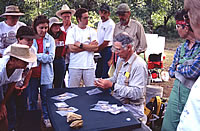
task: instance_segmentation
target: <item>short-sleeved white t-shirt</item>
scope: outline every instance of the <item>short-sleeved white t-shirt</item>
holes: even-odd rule
[[[8,84],[13,82],[17,82],[17,81],[21,80],[23,71],[22,69],[16,69],[10,77],[8,78],[6,70],[6,65],[8,61],[10,58],[11,57],[5,56],[2,58],[0,58],[0,66],[1,64],[0,69],[0,86],[5,85],[3,84]]]
[[[115,25],[115,24],[112,19],[108,19],[107,21],[103,22],[101,21],[103,20],[99,21],[97,30],[97,34],[99,43],[100,46],[104,41],[110,41],[108,45],[108,46],[112,46],[113,40],[113,36]]]
[[[97,38],[97,32],[92,28],[88,26],[84,29],[79,28],[77,25],[75,26],[69,30],[66,39],[66,45],[73,44],[78,41],[79,42],[84,44],[88,44],[94,40],[98,41]],[[78,69],[90,69],[95,68],[94,57],[94,52],[82,51],[83,52],[75,53],[70,53],[70,59],[69,68]]]
[[[12,26],[7,25],[5,22],[5,21],[1,22],[0,23],[0,54],[4,54],[3,53],[5,49],[6,48],[10,45],[16,42],[17,41],[16,37],[16,33],[19,28],[19,27],[24,26],[25,26],[27,25],[22,22],[20,22],[18,21],[16,25]]]

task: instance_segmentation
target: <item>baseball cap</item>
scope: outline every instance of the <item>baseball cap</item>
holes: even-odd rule
[[[21,26],[17,31],[16,37],[19,38],[28,38],[33,39],[37,39],[40,37],[36,34],[35,34],[32,28],[28,26]]]
[[[100,8],[101,11],[106,11],[110,12],[110,7],[105,3],[103,3]]]
[[[129,6],[125,3],[122,3],[118,6],[116,14],[117,13],[118,14],[122,12],[126,12],[130,11],[130,10]]]

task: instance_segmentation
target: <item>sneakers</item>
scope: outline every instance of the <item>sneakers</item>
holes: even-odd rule
[[[52,127],[51,123],[49,119],[44,119],[44,123],[46,127],[47,128]]]

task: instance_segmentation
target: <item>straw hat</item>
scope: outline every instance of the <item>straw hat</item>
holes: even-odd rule
[[[62,26],[63,23],[59,21],[60,20],[56,17],[51,17],[49,20],[49,27],[50,29],[53,24],[57,24],[61,26]]]
[[[75,14],[75,10],[74,9],[70,9],[66,3],[65,5],[63,5],[61,10],[57,11],[56,14],[59,18],[63,18],[61,17],[62,13],[67,12],[71,12],[72,16],[73,15]]]
[[[11,15],[12,16],[21,16],[25,14],[23,13],[21,13],[18,7],[19,6],[12,5],[8,5],[10,6],[6,6],[5,13],[3,13],[0,17],[5,16]]]
[[[7,54],[14,57],[26,62],[29,62],[27,63],[31,62],[31,63],[36,61],[37,59],[37,58],[36,54],[31,51],[27,45],[16,44],[12,44],[14,45],[11,45],[11,49],[10,50]]]

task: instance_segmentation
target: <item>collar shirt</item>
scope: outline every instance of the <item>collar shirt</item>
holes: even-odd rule
[[[61,30],[67,33],[66,34],[67,36],[68,31],[74,27],[76,25],[72,23],[71,24],[67,29],[68,30],[65,30],[63,25],[61,28]],[[65,64],[69,64],[69,58],[70,60],[69,56],[70,57],[69,53],[66,53],[65,60]],[[68,40],[65,40],[65,48],[67,48],[67,46],[66,41]]]
[[[142,58],[138,56],[134,53],[129,59],[126,63],[122,58],[118,59],[115,72],[114,71],[114,76],[110,78],[107,79],[114,83],[115,83],[113,95],[116,99],[120,100],[132,113],[133,111],[135,115],[136,113],[136,117],[142,117],[144,114],[144,106],[143,104],[139,106],[138,105],[130,104],[124,104],[124,99],[128,98],[131,100],[135,100],[139,99],[144,98],[144,97],[146,93],[146,87],[148,74],[147,70],[147,66],[145,62]],[[126,77],[125,75],[128,70],[129,66],[130,65],[131,65],[130,76],[128,80],[128,86],[125,85],[125,81]],[[122,65],[120,70],[119,71],[118,75],[117,76],[117,71],[119,66],[122,61]],[[134,59],[135,56],[136,58],[132,65],[131,64]]]
[[[169,69],[169,73],[170,77],[174,78],[175,76],[175,71],[177,71],[182,74],[185,78],[193,79],[197,79],[200,75],[200,49],[199,51],[200,47],[200,42],[196,42],[190,50],[188,45],[189,43],[189,41],[186,41],[184,44],[185,53],[183,57],[186,58],[188,58],[192,56],[196,51],[198,52],[196,57],[193,59],[193,63],[191,65],[187,65],[181,64],[178,65],[180,58],[180,56],[182,44],[178,47],[175,54],[174,55],[174,59]]]
[[[124,26],[119,23],[116,24],[113,37],[114,37],[118,34],[123,32],[127,32],[133,39],[134,47],[137,53],[141,53],[145,51],[146,51],[147,47],[147,45],[144,29],[143,27],[138,21],[130,19],[128,25]]]
[[[108,19],[107,21],[103,22],[101,21],[103,20],[99,21],[97,30],[97,34],[99,43],[100,46],[104,41],[109,41],[109,42],[108,46],[112,46],[113,36],[115,25],[115,24],[112,19]]]
[[[17,42],[16,35],[16,33],[19,28],[19,27],[24,26],[25,26],[27,25],[22,22],[19,21],[15,24],[17,25],[11,26],[7,25],[5,22],[5,21],[1,22],[0,23],[0,54],[4,54],[3,53],[5,49],[6,48],[10,45],[16,42]]]
[[[61,30],[67,33],[69,30],[75,26],[75,24],[71,23],[71,24],[67,29],[66,31],[64,27],[65,26],[61,26]]]
[[[1,64],[0,69],[0,86],[14,82],[16,82],[20,80],[21,80],[23,71],[22,69],[16,69],[10,77],[8,78],[6,70],[6,65],[10,58],[9,56],[5,56],[2,58],[0,58],[0,66]],[[0,88],[2,88],[1,86]]]

